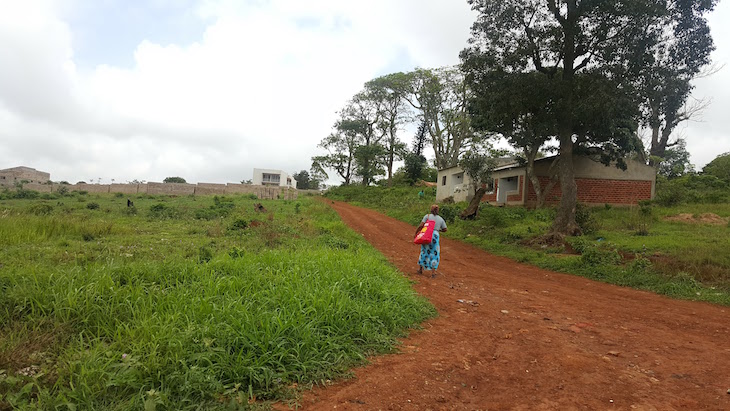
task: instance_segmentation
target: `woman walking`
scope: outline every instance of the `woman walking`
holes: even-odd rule
[[[421,245],[421,249],[418,262],[419,266],[419,274],[423,274],[423,269],[429,270],[433,270],[432,278],[436,277],[436,271],[439,265],[440,257],[439,232],[447,232],[447,227],[443,218],[438,215],[439,209],[439,205],[435,204],[430,207],[430,213],[424,216],[420,224],[416,230],[416,235],[422,229],[426,222],[430,220],[435,221],[435,226],[431,243]]]

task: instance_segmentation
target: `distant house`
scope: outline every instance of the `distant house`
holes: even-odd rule
[[[624,205],[637,204],[639,201],[653,199],[655,194],[656,172],[654,168],[634,160],[626,160],[627,170],[621,170],[613,165],[607,166],[586,156],[574,156],[575,179],[577,187],[577,201],[586,204],[603,204]],[[496,168],[492,174],[493,183],[482,200],[496,205],[519,205],[535,207],[537,201],[537,196],[532,184],[527,178],[525,166],[515,162]],[[439,185],[437,189],[437,202],[452,195],[455,201],[468,201],[474,193],[468,178],[459,168],[439,170]],[[550,166],[555,156],[536,159],[534,166],[536,175],[540,181],[540,185],[544,189],[550,180]],[[545,204],[559,204],[561,197],[561,188],[557,182],[545,196]]]
[[[50,173],[39,171],[28,167],[20,166],[11,168],[0,170],[0,186],[13,186],[17,183],[25,182],[30,183],[37,183],[42,184],[50,181]]]
[[[286,173],[280,170],[264,169],[260,169],[254,168],[252,183],[253,185],[276,186],[283,187],[296,188],[296,180]]]
[[[475,192],[471,180],[461,167],[457,166],[442,169],[438,172],[436,201],[440,202],[446,198],[453,197],[454,202],[470,201]],[[501,166],[506,164],[510,164],[514,162],[514,158],[502,158],[497,160],[497,164]]]

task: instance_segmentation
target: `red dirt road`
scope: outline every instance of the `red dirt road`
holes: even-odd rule
[[[600,283],[578,277],[551,272],[495,256],[443,236],[440,275],[434,279],[416,274],[418,247],[412,244],[414,227],[369,210],[342,203],[331,204],[345,222],[381,251],[398,269],[415,281],[414,288],[436,306],[440,315],[402,341],[401,353],[374,358],[370,365],[355,370],[355,378],[303,393],[300,410],[708,410],[730,410],[730,308],[701,303],[673,300],[653,294]],[[288,409],[280,403],[276,409]]]

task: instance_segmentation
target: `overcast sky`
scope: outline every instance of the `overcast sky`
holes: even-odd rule
[[[465,0],[365,0],[0,0],[0,169],[24,165],[51,173],[52,181],[125,182],[133,180],[160,181],[169,176],[181,176],[189,182],[236,182],[251,178],[253,168],[281,169],[290,173],[310,168],[312,155],[324,154],[315,146],[331,132],[337,111],[369,80],[383,74],[423,67],[432,68],[459,63],[458,54],[465,46],[475,16]],[[712,76],[698,81],[695,97],[712,101],[701,120],[683,125],[678,132],[687,139],[687,147],[698,170],[717,155],[730,150],[730,49],[730,4],[722,1],[710,18],[717,49],[713,59],[724,68]],[[402,140],[411,142],[410,132],[404,132]]]

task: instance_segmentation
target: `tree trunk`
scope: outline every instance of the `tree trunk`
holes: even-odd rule
[[[528,164],[526,170],[527,177],[532,184],[536,194],[536,208],[540,208],[544,207],[547,195],[551,191],[555,184],[556,180],[553,168],[559,159],[554,159],[548,170],[551,179],[544,188],[541,185],[539,179],[534,172],[534,156],[530,159],[528,159]]]
[[[665,128],[660,131],[658,127],[652,130],[652,145],[650,148],[650,156],[649,165],[658,168],[662,160],[665,157],[670,135],[672,130],[665,126]],[[658,138],[654,138],[655,135]]]
[[[581,235],[581,230],[576,222],[575,218],[577,202],[577,187],[575,182],[575,178],[573,158],[573,148],[572,133],[568,130],[561,130],[560,138],[559,178],[561,190],[561,200],[552,229],[553,232],[565,235]]]
[[[473,219],[477,217],[478,213],[479,206],[481,202],[481,198],[485,195],[486,191],[486,187],[480,186],[476,191],[474,196],[470,202],[468,206],[460,215],[460,219]]]
[[[567,12],[565,21],[561,22],[564,32],[564,38],[563,53],[564,65],[561,88],[562,100],[558,107],[557,117],[559,144],[559,169],[558,173],[561,190],[561,200],[552,229],[552,233],[563,235],[580,235],[581,231],[575,219],[577,203],[577,188],[575,180],[573,157],[573,128],[574,122],[573,117],[575,85],[574,81],[576,52],[575,47],[575,34],[578,30],[578,22],[577,4],[575,0],[567,2]]]

